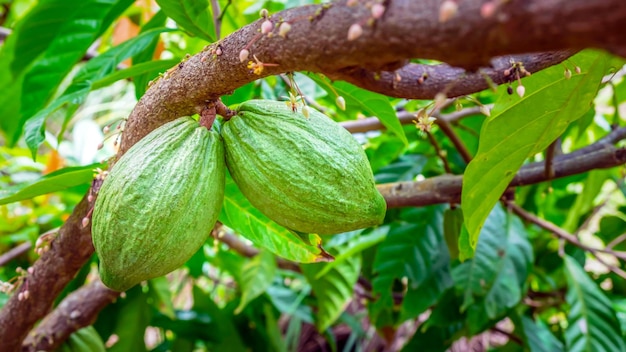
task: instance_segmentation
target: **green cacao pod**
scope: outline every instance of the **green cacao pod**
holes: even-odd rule
[[[182,117],[156,129],[129,149],[114,166],[100,188],[94,207],[92,222],[93,243],[100,260],[100,273],[102,281],[109,287],[115,290],[124,291],[142,281],[169,273],[182,265],[198,250],[208,237],[219,215],[223,201],[225,171],[223,142],[218,132],[208,130],[190,117]]]
[[[369,162],[360,144],[341,126],[320,112],[311,109],[308,117],[294,111],[283,102],[259,100],[252,100],[239,105],[238,114],[222,125],[222,132],[226,153],[226,165],[235,182],[254,206],[275,222],[289,229],[305,233],[334,234],[377,225],[382,222],[386,211],[386,203],[376,188]]]

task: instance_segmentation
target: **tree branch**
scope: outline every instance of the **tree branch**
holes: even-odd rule
[[[93,323],[101,309],[112,302],[119,296],[120,292],[111,290],[104,286],[101,281],[98,279],[82,287],[68,295],[55,310],[44,319],[27,337],[22,346],[22,351],[27,351],[32,352],[45,350],[50,351],[55,350],[74,332]]]
[[[441,175],[417,182],[399,182],[379,185],[378,188],[385,198],[389,208],[412,206],[422,206],[441,203],[460,203],[462,180],[463,176]],[[626,148],[616,148],[612,144],[619,140],[626,138],[626,127],[611,132],[606,137],[591,145],[566,155],[555,156],[553,160],[554,179],[581,173],[594,169],[614,167],[626,163]],[[546,181],[545,162],[535,162],[524,166],[520,169],[510,184],[511,187],[533,184]]]
[[[90,226],[83,227],[82,222],[91,207],[85,197],[76,207],[66,222],[60,229],[56,238],[51,241],[49,250],[42,254],[32,267],[32,273],[28,274],[23,283],[11,297],[0,312],[0,339],[3,351],[18,351],[24,338],[37,321],[47,314],[52,307],[54,300],[76,273],[87,261],[94,251],[91,239]],[[23,293],[28,290],[27,298],[20,300],[19,293]]]

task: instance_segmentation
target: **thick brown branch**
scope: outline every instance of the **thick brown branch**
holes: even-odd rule
[[[345,1],[324,5],[305,6],[291,9],[269,16],[274,23],[284,20],[292,25],[285,39],[275,33],[274,37],[261,36],[259,40],[253,41],[259,34],[260,20],[243,28],[187,60],[153,84],[134,109],[127,123],[121,145],[122,154],[137,141],[161,124],[180,116],[197,113],[207,99],[215,99],[261,77],[294,71],[309,71],[323,73],[331,77],[348,79],[364,87],[390,95],[405,96],[401,91],[383,89],[369,78],[393,64],[412,58],[430,58],[461,67],[476,68],[490,65],[491,58],[508,55],[599,47],[626,56],[626,36],[622,35],[623,24],[626,19],[626,3],[622,0],[532,0],[507,2],[490,18],[482,18],[479,11],[483,1],[471,0],[460,2],[458,15],[444,23],[438,23],[439,0],[418,1],[408,0],[389,1],[384,16],[371,27],[365,24],[363,33],[358,39],[349,41],[347,37],[348,28],[355,23],[366,23],[371,11],[360,2],[357,6],[346,6]],[[447,90],[449,95],[465,94],[482,90],[488,85],[481,74],[470,74],[458,69],[453,75],[439,71],[445,66],[438,66],[427,81],[430,91],[417,94],[412,88],[405,97],[433,97],[437,91]],[[250,51],[250,61],[255,56],[262,62],[277,65],[264,67],[260,75],[252,74],[245,63],[240,62],[239,53],[244,47]],[[417,76],[411,75],[401,80],[397,89],[415,87]],[[532,61],[523,60],[528,70],[533,72]],[[565,58],[566,54],[546,65],[553,64]],[[417,70],[411,64],[406,71]],[[508,57],[501,57],[501,61],[508,62]],[[215,54],[218,44],[220,55]]]
[[[92,324],[95,320],[100,310],[113,301],[119,296],[119,292],[111,290],[104,286],[100,280],[97,280],[75,291],[63,300],[61,304],[38,325],[27,337],[22,347],[22,351],[48,351],[55,350],[74,332],[82,328]]]
[[[32,266],[32,273],[27,276],[23,284],[19,287],[0,312],[0,346],[2,351],[18,351],[24,338],[37,321],[46,315],[52,307],[54,300],[76,273],[90,257],[94,250],[91,240],[90,225],[83,229],[82,220],[88,212],[89,205],[85,197],[76,207],[73,213],[59,231],[58,235],[50,244],[50,249]],[[19,300],[19,294],[28,291],[27,299]]]
[[[489,83],[485,77],[489,77],[492,82],[499,85],[507,82],[503,71],[510,67],[510,61],[523,62],[526,70],[533,73],[562,62],[572,55],[572,51],[561,51],[539,54],[507,56],[497,58],[491,61],[491,67],[487,67],[474,72],[444,64],[434,65],[410,64],[392,72],[377,72],[362,68],[350,68],[328,75],[332,78],[344,80],[363,88],[390,96],[414,99],[432,99],[436,93],[443,92],[449,97],[455,97],[469,94],[489,88]],[[425,76],[429,77],[418,84],[418,78]]]
[[[412,206],[422,206],[434,204],[460,202],[463,176],[442,175],[417,182],[402,182],[378,185],[378,188],[385,198],[389,208]],[[626,163],[626,148],[617,148],[610,144],[620,139],[626,138],[626,128],[622,128],[612,132],[603,139],[589,146],[565,155],[556,156],[553,161],[554,177],[559,178],[581,173],[594,169],[615,167]],[[522,167],[512,181],[509,186],[519,186],[538,183],[546,180],[544,162],[535,162]]]

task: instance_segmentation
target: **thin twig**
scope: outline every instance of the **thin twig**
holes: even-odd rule
[[[594,248],[582,243],[577,237],[571,234],[554,224],[538,217],[528,212],[513,202],[507,202],[507,206],[515,213],[522,218],[537,225],[542,228],[554,234],[559,238],[572,244],[590,253],[602,264],[619,276],[626,279],[626,272],[620,268],[607,262],[597,254],[600,252],[613,255],[615,256],[615,252],[604,249]]]
[[[5,265],[14,259],[24,254],[29,251],[32,245],[31,242],[25,242],[13,248],[0,256],[0,267]]]
[[[425,131],[426,134],[430,142],[433,146],[435,149],[437,155],[442,161],[444,169],[448,174],[452,174],[452,172],[448,161],[446,156],[444,152],[441,148],[439,144],[432,134],[428,131]]]
[[[442,131],[450,140],[454,145],[456,149],[462,157],[465,162],[468,163],[471,161],[472,157],[469,151],[465,145],[458,136],[453,130],[450,125],[446,119],[440,119],[438,118],[435,122],[440,128]]]
[[[216,36],[216,41],[220,39],[221,35],[221,26],[222,16],[218,0],[211,0],[212,13],[214,25]]]

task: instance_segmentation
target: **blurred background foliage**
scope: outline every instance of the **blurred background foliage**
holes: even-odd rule
[[[342,123],[377,116],[385,127],[354,133],[365,149],[378,183],[417,181],[448,173],[465,174],[464,188],[478,187],[478,204],[448,204],[389,209],[383,226],[323,238],[323,247],[337,258],[332,263],[313,263],[316,254],[280,233],[284,231],[245,202],[234,183],[229,184],[220,225],[211,239],[180,270],[134,287],[103,310],[90,330],[80,332],[101,338],[101,347],[111,351],[318,351],[368,351],[390,348],[411,351],[480,350],[503,351],[626,351],[626,282],[624,276],[626,253],[626,191],[624,166],[592,171],[514,189],[514,200],[526,210],[572,234],[597,252],[586,251],[519,217],[498,202],[501,192],[487,177],[502,178],[498,172],[545,159],[543,149],[557,137],[565,154],[594,143],[612,131],[625,126],[626,87],[620,60],[588,50],[559,65],[523,79],[527,96],[508,95],[506,85],[450,101],[437,113],[443,118],[459,115],[448,124],[470,154],[498,158],[478,145],[493,143],[504,157],[471,172],[457,147],[436,123],[427,136],[408,119],[401,125],[396,116],[417,114],[420,109],[432,110],[433,102],[391,98],[313,74],[295,73],[291,81],[287,75],[269,77],[242,86],[222,99],[228,106],[255,98],[287,100],[294,81],[310,104]],[[116,151],[124,121],[153,78],[218,38],[209,1],[177,0],[138,1],[86,0],[79,3],[57,0],[0,0],[0,22],[3,32],[0,53],[0,281],[13,282],[39,257],[34,251],[37,238],[55,233],[88,189],[95,168],[103,168]],[[261,8],[274,12],[319,1],[221,1],[221,38],[258,19]],[[95,256],[66,289],[64,295],[98,276]],[[484,213],[482,230],[465,228],[463,214]],[[517,142],[542,146],[512,160]],[[537,124],[543,111],[554,108],[559,113],[546,125]],[[338,94],[346,98],[345,112],[334,103]],[[497,194],[491,203],[480,186]],[[582,69],[570,79],[564,78],[564,72]],[[252,249],[253,253],[233,250],[237,245]],[[476,237],[481,232],[476,246],[463,245]],[[0,294],[1,307],[9,294]],[[491,118],[480,113],[492,108]]]

